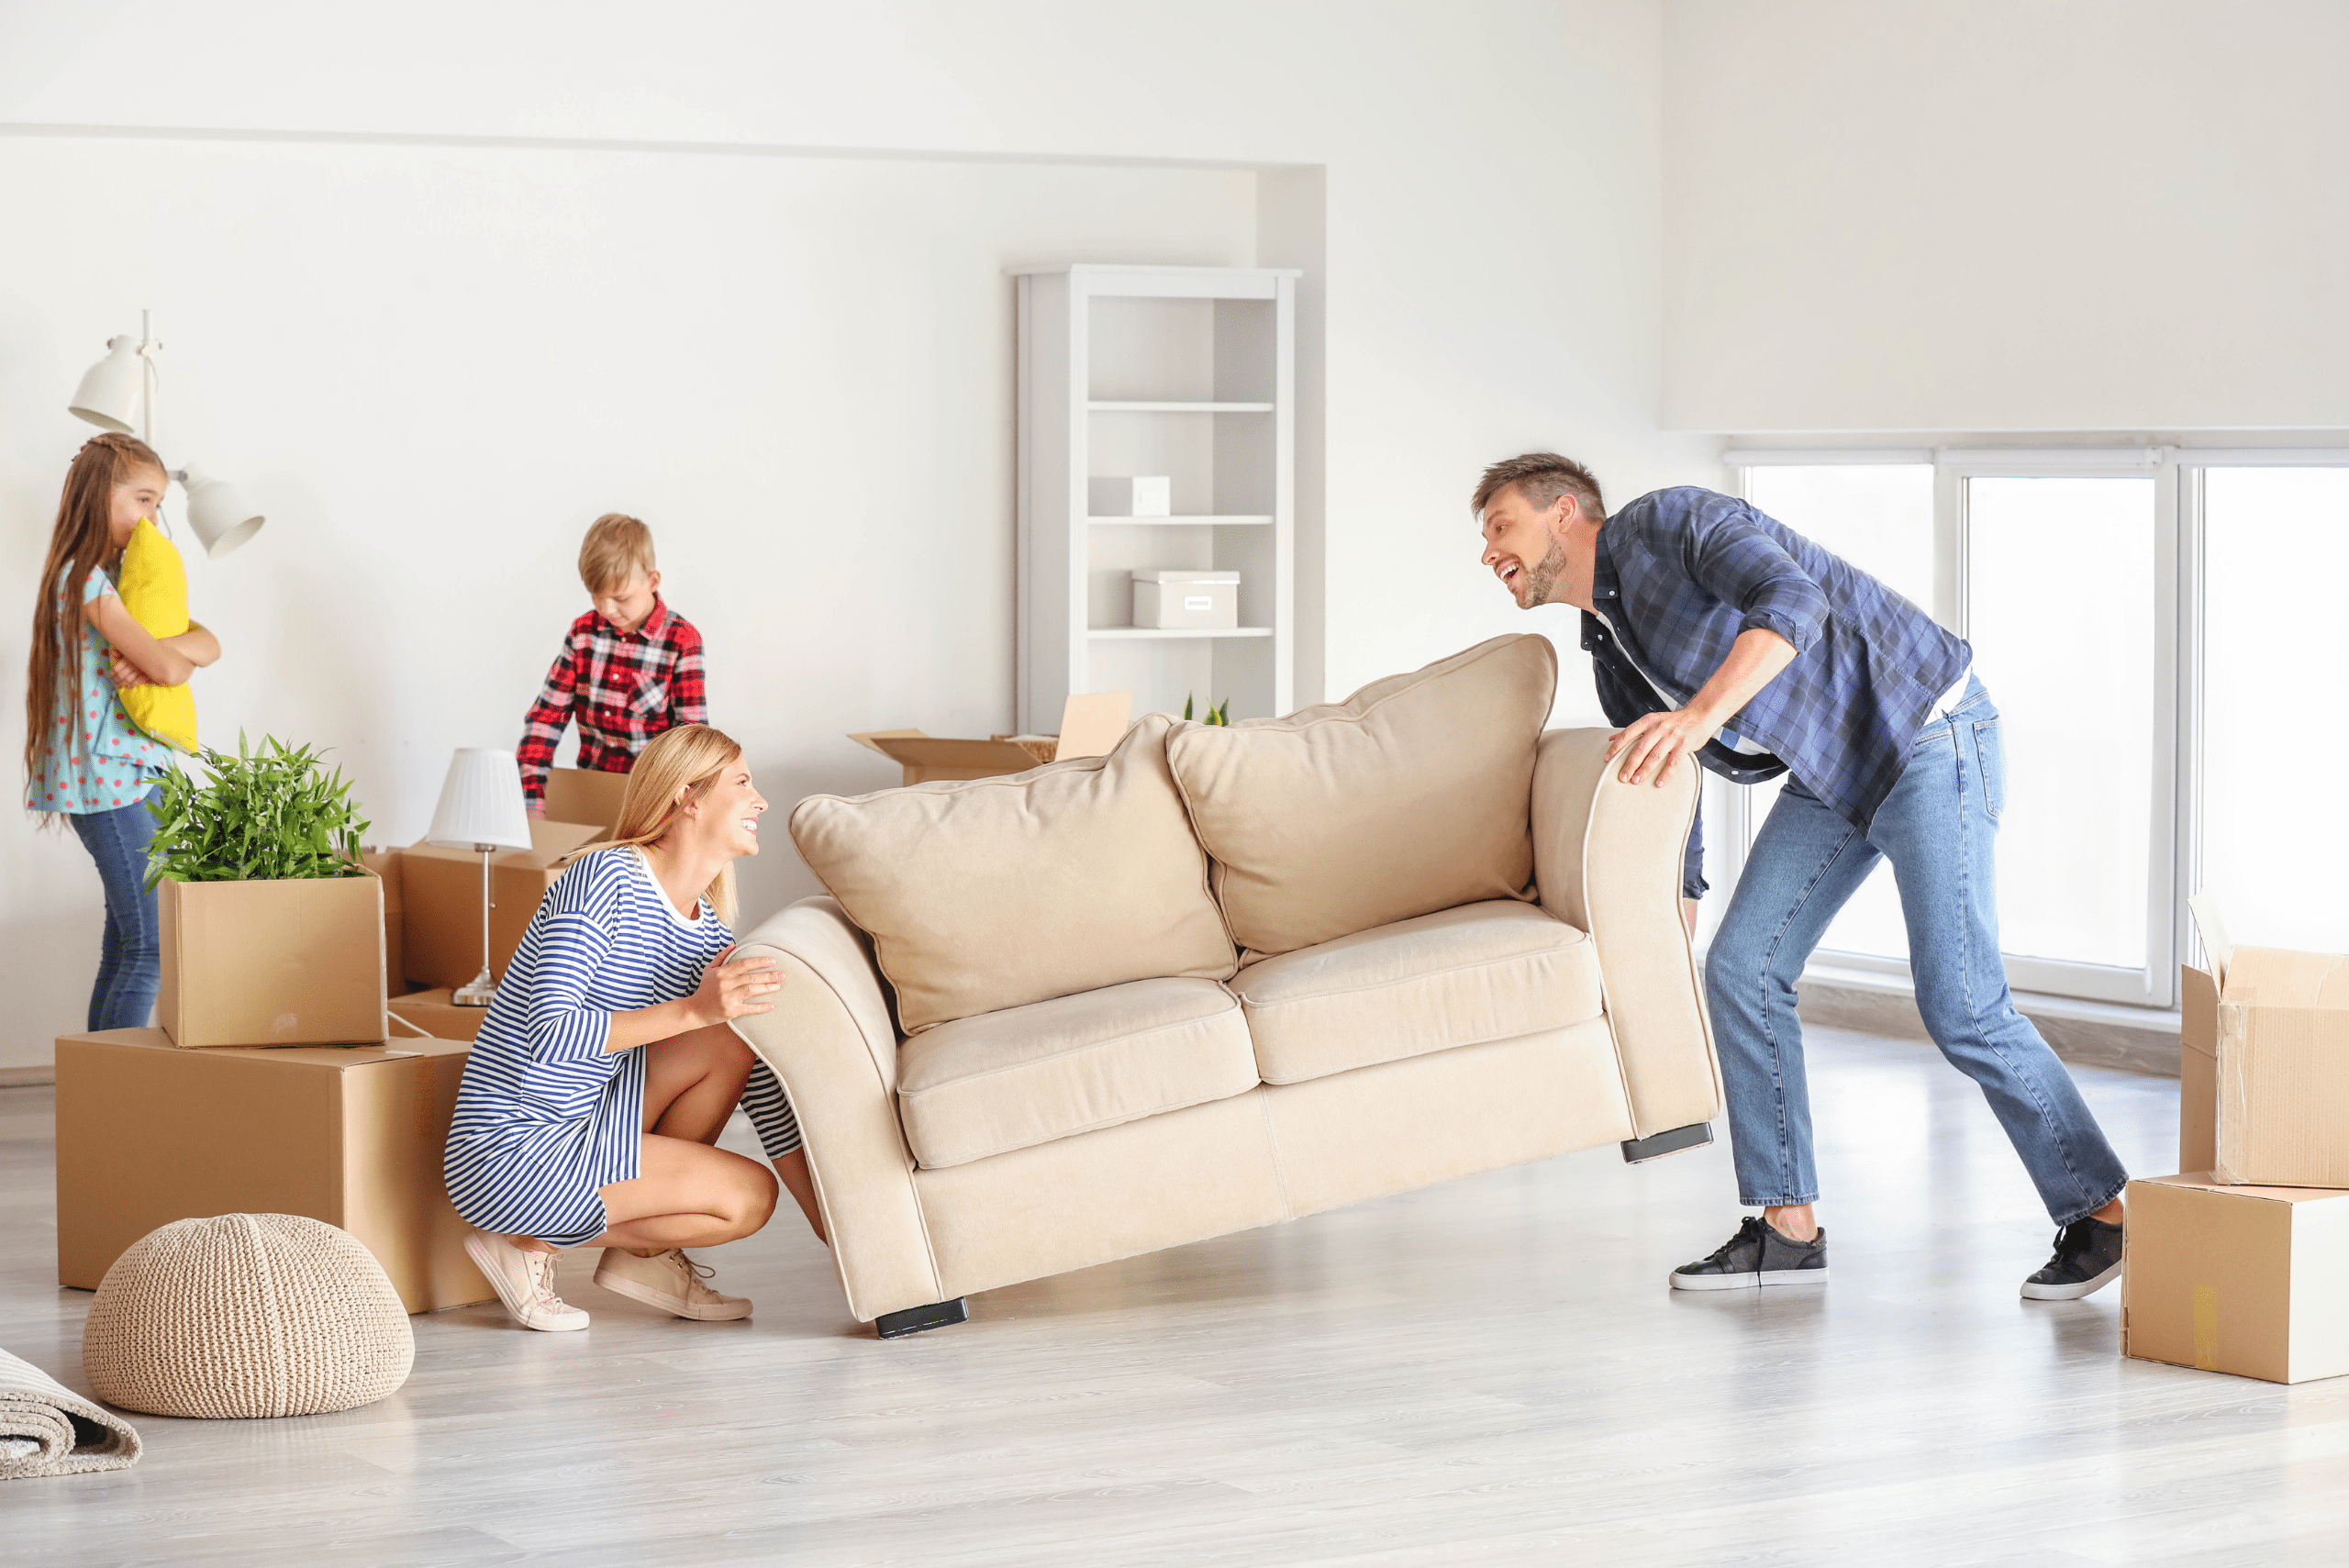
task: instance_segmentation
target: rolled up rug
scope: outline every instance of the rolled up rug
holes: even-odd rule
[[[119,1417],[69,1390],[37,1367],[0,1349],[0,1479],[57,1475],[118,1469],[133,1464],[142,1447],[136,1430]]]

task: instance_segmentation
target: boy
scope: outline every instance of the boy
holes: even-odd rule
[[[651,738],[674,726],[707,722],[703,648],[699,632],[663,604],[650,529],[634,517],[613,513],[596,518],[583,541],[577,566],[595,606],[573,622],[540,695],[529,711],[518,757],[529,817],[544,817],[547,780],[565,726],[575,718],[580,731],[577,767],[624,773]]]

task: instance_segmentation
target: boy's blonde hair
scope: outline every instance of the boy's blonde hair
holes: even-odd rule
[[[624,514],[609,513],[598,517],[586,532],[577,562],[582,582],[591,595],[622,584],[640,571],[648,575],[657,569],[651,530],[640,519]]]

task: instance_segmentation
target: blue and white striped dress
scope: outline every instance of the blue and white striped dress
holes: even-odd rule
[[[646,1064],[642,1047],[607,1053],[611,1014],[677,1000],[696,992],[707,964],[735,940],[705,897],[694,920],[683,918],[657,884],[640,851],[629,846],[593,851],[572,863],[544,895],[477,1033],[455,1106],[444,1162],[444,1176],[454,1207],[468,1223],[492,1234],[529,1236],[560,1246],[584,1243],[608,1228],[600,1187],[639,1176]],[[741,1100],[772,1160],[800,1147],[796,1119],[771,1069],[756,1063]]]

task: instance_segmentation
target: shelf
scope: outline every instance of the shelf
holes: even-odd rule
[[[1123,639],[1261,638],[1272,636],[1272,628],[1261,627],[1208,629],[1121,627],[1087,628],[1089,638]]]
[[[1275,407],[1272,402],[1143,401],[1097,401],[1088,402],[1087,407],[1095,412],[1141,413],[1162,412],[1188,413],[1272,413]]]
[[[1188,526],[1269,526],[1275,520],[1269,515],[1185,515],[1162,517],[1092,516],[1085,519],[1089,525]]]

